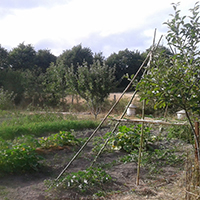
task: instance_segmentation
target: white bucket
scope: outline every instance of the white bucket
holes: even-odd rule
[[[186,117],[185,110],[181,110],[177,112],[177,119],[184,119]]]
[[[136,113],[136,106],[132,104],[131,103],[127,110],[127,116],[134,116]]]

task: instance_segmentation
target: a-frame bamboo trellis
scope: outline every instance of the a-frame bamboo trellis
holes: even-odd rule
[[[150,66],[150,62],[154,51],[158,46],[162,38],[162,35],[159,40],[156,47],[155,45],[156,29],[154,33],[153,43],[152,47],[150,51],[146,57],[142,64],[128,85],[124,90],[118,99],[111,108],[103,119],[98,126],[93,132],[87,140],[72,158],[66,166],[61,172],[55,180],[56,181],[58,180],[69,167],[82,151],[93,137],[101,127],[111,113],[124,95],[131,86],[132,86],[133,82],[144,67],[147,62],[147,65],[143,73],[143,76],[147,71],[148,67]],[[127,111],[127,110],[135,96],[137,92],[137,89],[133,94],[124,111],[115,125],[111,133],[111,137],[114,133],[118,126],[121,121],[123,121],[123,117],[124,117]],[[91,165],[92,166],[96,161],[98,157],[101,153],[107,144],[110,138],[109,138],[108,138],[96,156],[94,160]],[[143,119],[139,121],[141,122],[144,123],[150,123],[148,122]],[[161,122],[156,122],[159,123]]]

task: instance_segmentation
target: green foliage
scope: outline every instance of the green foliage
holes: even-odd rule
[[[141,125],[140,124],[138,125],[134,125],[129,127],[127,126],[119,126],[118,131],[112,135],[111,136],[111,132],[106,133],[103,137],[94,137],[93,139],[93,143],[94,147],[93,150],[94,152],[98,152],[101,148],[106,140],[109,138],[108,144],[104,150],[104,151],[123,150],[127,152],[128,153],[132,152],[134,150],[139,148],[140,142]],[[154,142],[155,140],[154,136],[151,135],[150,128],[148,127],[144,127],[144,135],[145,139],[144,141],[145,143],[144,148],[148,148],[148,144]]]
[[[7,110],[13,108],[14,105],[13,104],[14,98],[15,96],[12,91],[10,94],[9,92],[3,89],[3,87],[0,87],[0,110]]]
[[[106,183],[112,182],[111,181],[112,179],[110,175],[100,168],[94,168],[90,167],[83,171],[74,172],[66,174],[64,178],[61,178],[57,181],[46,181],[46,184],[52,186],[52,188],[63,189],[61,190],[66,189],[75,190],[82,193],[90,192],[94,190],[99,190],[104,187],[102,186]]]
[[[16,143],[18,144],[13,144],[10,142],[2,140],[0,140],[0,172],[3,173],[3,172],[10,173],[14,173],[27,171],[38,170],[38,169],[40,166],[40,165],[39,161],[43,159],[43,158],[36,153],[34,148],[23,143],[22,144]]]
[[[129,81],[127,79],[123,79],[124,75],[128,74],[130,77],[132,74],[136,74],[137,71],[141,65],[144,59],[143,58],[139,51],[131,51],[127,49],[123,50],[118,52],[119,53],[114,53],[109,56],[106,61],[106,64],[111,67],[115,67],[116,68],[115,73],[116,81],[120,82],[121,83],[117,86],[119,87],[123,87],[123,88],[128,85]],[[141,73],[140,72],[138,77],[141,77]]]
[[[4,90],[8,91],[10,93],[14,93],[15,96],[14,101],[17,106],[21,101],[22,101],[24,97],[24,93],[25,89],[23,83],[24,85],[24,77],[22,71],[18,70],[19,71],[13,71],[13,69],[9,68],[8,69],[2,70],[1,69],[0,78],[0,85],[3,86]]]
[[[24,135],[29,135],[31,134],[39,137],[45,135],[45,134],[54,133],[58,131],[80,130],[88,128],[95,128],[98,124],[98,122],[87,120],[80,120],[82,121],[76,120],[65,120],[60,116],[61,117],[56,117],[56,115],[52,114],[51,117],[47,115],[34,115],[20,118],[16,118],[3,122],[0,127],[0,134],[3,139],[13,139],[16,137]]]
[[[167,128],[168,136],[167,136],[169,139],[174,138],[182,139],[183,141],[191,143],[194,143],[194,140],[192,132],[189,126],[185,125],[186,126],[171,126]]]
[[[76,145],[80,144],[80,141],[74,137],[71,133],[72,132],[60,131],[59,133],[55,134],[53,134],[47,137],[43,137],[39,138],[39,144],[40,144],[42,148],[50,148],[54,147],[70,145],[70,146],[72,145]]]
[[[51,63],[50,67],[48,68],[46,73],[45,76],[45,80],[43,81],[44,91],[46,95],[46,102],[53,106],[61,104],[62,103],[63,105],[65,101],[64,99],[66,96],[68,87],[67,86],[67,81],[65,75],[67,72],[66,66],[63,63],[63,62],[56,63],[58,64]]]
[[[26,103],[26,104],[30,103],[34,106],[36,106],[38,104],[42,104],[44,101],[44,99],[45,95],[43,90],[44,90],[43,82],[45,77],[43,73],[42,74],[41,69],[27,69],[22,72],[21,73],[23,77],[23,81],[22,83],[24,90],[23,97],[23,104]]]
[[[115,86],[114,68],[110,68],[106,65],[105,64],[101,65],[102,64],[98,61],[89,66],[87,63],[83,63],[83,66],[79,66],[76,73],[75,67],[74,69],[73,65],[72,67],[68,69],[68,74],[67,72],[66,77],[68,81],[69,87],[78,94],[84,99],[85,99],[91,111],[95,116],[95,119],[100,112],[103,104],[103,103],[110,93]]]
[[[33,69],[36,63],[35,64],[36,58],[36,52],[32,46],[31,44],[25,45],[24,43],[20,43],[17,47],[12,49],[9,53],[9,58],[8,56],[9,62],[9,63],[12,67],[12,69],[17,70]]]
[[[79,45],[75,46],[71,49],[63,51],[63,53],[59,56],[57,61],[59,62],[61,61],[64,65],[66,67],[70,67],[72,64],[76,69],[78,65],[82,65],[85,62],[87,62],[89,65],[93,63],[93,54],[90,48],[86,48],[85,46],[84,49],[80,43]]]
[[[36,56],[36,63],[37,67],[41,69],[43,73],[45,73],[47,68],[49,67],[52,62],[55,63],[57,58],[49,51],[51,50],[45,49],[41,49],[37,51]]]
[[[8,63],[8,51],[0,45],[0,70],[2,70],[8,68],[9,64]]]
[[[185,154],[181,153],[182,154],[177,154],[177,150],[175,146],[174,148],[170,149],[156,149],[152,151],[144,151],[142,154],[141,165],[147,169],[149,174],[157,174],[161,173],[162,168],[160,167],[174,166],[172,167],[177,166],[183,163],[185,159]],[[131,152],[131,153],[120,158],[120,161],[124,163],[133,162],[138,162],[138,150],[135,150]]]
[[[119,150],[121,149],[129,153],[135,149],[138,149],[140,144],[140,137],[141,129],[141,125],[136,125],[138,126],[133,126],[129,127],[125,126],[121,126],[120,125],[119,130],[115,135],[109,142],[112,146],[113,149],[117,149]],[[150,142],[152,142],[152,140],[150,136],[151,135],[149,127],[145,127],[144,130],[144,136],[146,145]]]
[[[172,55],[166,53],[165,51],[161,52],[155,52],[149,71],[145,76],[141,83],[138,84],[138,89],[140,90],[142,98],[147,100],[152,99],[156,100],[156,107],[164,107],[167,105],[172,105],[178,107],[187,111],[192,111],[193,115],[195,112],[199,114],[200,110],[200,97],[199,95],[200,83],[199,79],[200,69],[199,44],[200,40],[199,35],[200,31],[199,14],[198,10],[200,5],[196,4],[194,8],[190,10],[192,14],[187,19],[186,16],[180,17],[180,10],[177,9],[179,5],[173,4],[175,14],[170,16],[173,18],[165,23],[169,27],[168,33],[166,38],[171,49],[175,49]]]

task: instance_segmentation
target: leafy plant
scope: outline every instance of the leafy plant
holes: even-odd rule
[[[181,139],[186,142],[193,143],[194,143],[194,140],[191,129],[190,130],[189,126],[185,125],[186,126],[172,126],[168,127],[168,130],[167,128],[168,133],[167,138],[176,138]]]
[[[100,168],[94,168],[90,167],[83,171],[73,172],[69,174],[69,173],[63,178],[62,178],[57,181],[53,181],[53,185],[51,181],[46,181],[47,186],[48,185],[50,185],[54,188],[63,189],[68,189],[72,190],[72,189],[82,193],[89,192],[93,190],[98,188],[98,190],[103,187],[104,184],[107,183],[111,182],[112,179],[110,175]]]
[[[70,145],[77,145],[81,142],[79,140],[74,137],[71,133],[72,132],[60,131],[59,133],[55,134],[53,134],[47,137],[43,137],[39,138],[39,144],[40,144],[42,148],[49,148],[61,146]]]
[[[137,149],[139,148],[140,136],[141,129],[141,125],[137,125],[137,126],[134,125],[130,127],[125,126],[121,126],[119,127],[119,131],[113,136],[109,142],[112,146],[113,149],[118,149],[118,150],[122,149],[127,152],[129,153],[135,149]],[[148,144],[148,142],[152,142],[152,140],[150,136],[150,129],[149,127],[145,127],[144,129],[145,143]]]
[[[35,149],[23,144],[16,144],[16,145],[9,146],[11,145],[5,146],[8,148],[2,149],[0,151],[0,172],[12,173],[21,172],[27,171],[38,170],[38,169],[40,165],[39,161],[43,159],[42,157],[38,155],[35,151]]]

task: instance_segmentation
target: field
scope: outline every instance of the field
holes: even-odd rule
[[[78,115],[60,116],[48,113],[44,114],[32,113],[32,115],[17,115],[14,121],[12,119],[13,115],[2,114],[0,132],[4,141],[12,141],[17,144],[19,148],[24,148],[32,147],[37,155],[44,159],[38,161],[38,167],[33,170],[21,169],[13,167],[11,171],[2,167],[3,163],[0,163],[0,199],[11,200],[32,200],[75,199],[118,199],[122,200],[135,199],[185,199],[185,171],[187,162],[186,153],[191,151],[192,145],[173,133],[178,133],[182,134],[181,128],[167,127],[161,127],[157,125],[150,125],[151,129],[145,125],[146,135],[146,145],[142,157],[139,186],[136,183],[138,161],[138,138],[140,126],[135,124],[133,129],[129,129],[130,124],[121,124],[121,136],[113,138],[112,145],[107,144],[107,147],[92,166],[96,168],[89,168],[94,160],[97,153],[113,128],[115,124],[111,119],[107,120],[105,125],[101,128],[89,142],[77,158],[72,163],[66,171],[57,182],[54,181],[70,161],[75,154],[82,146],[86,140],[93,132],[99,121],[92,120],[90,115],[85,114],[83,119],[90,119],[81,125],[83,116]],[[72,186],[70,187],[63,186],[61,180],[73,173],[76,173],[69,179]],[[6,127],[12,127],[12,133],[16,134],[19,139],[5,137],[12,137],[5,132]],[[32,134],[32,138],[20,139],[21,135],[28,135],[28,131]],[[57,139],[63,135],[69,139],[64,142]],[[80,181],[83,175],[83,183],[74,184],[78,179],[73,178],[77,176]],[[51,118],[51,127],[47,123],[47,118]],[[62,120],[66,121],[66,125],[61,128]],[[85,172],[86,168],[88,171],[87,176],[79,172]],[[4,118],[7,119],[7,124],[2,123]],[[35,146],[36,141],[39,141],[39,146]],[[133,141],[132,135],[134,131],[135,136]],[[34,124],[34,133],[32,130],[32,124]],[[69,129],[67,123],[72,122],[75,124],[70,123]],[[108,176],[109,181],[104,178]],[[122,139],[127,141],[122,143]],[[20,135],[19,129],[23,134]],[[49,190],[50,186],[54,186]],[[28,128],[25,127],[28,123]],[[56,124],[59,124],[58,128]]]

